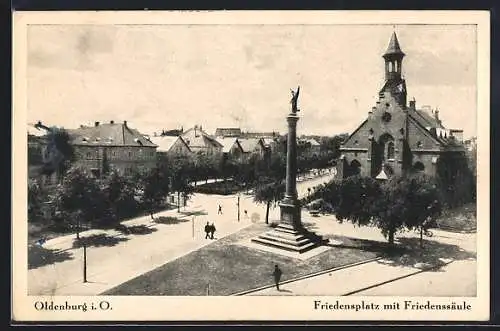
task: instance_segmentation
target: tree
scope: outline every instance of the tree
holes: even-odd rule
[[[273,202],[275,203],[283,199],[285,191],[285,185],[284,181],[275,182],[267,183],[260,182],[257,186],[255,190],[255,194],[254,199],[257,202],[262,203],[266,203],[266,219],[265,217],[266,224],[268,224],[270,207]]]
[[[190,186],[190,181],[192,177],[192,167],[190,163],[189,159],[185,158],[181,156],[175,156],[170,158],[169,158],[165,167],[165,168],[169,170],[170,182],[170,190],[177,193],[177,198],[178,202],[177,204],[178,212],[180,212],[180,200],[181,194],[187,199],[194,189]]]
[[[346,220],[358,226],[368,226],[373,225],[379,228],[390,244],[394,243],[395,234],[399,231],[405,229],[420,229],[421,234],[432,224],[428,221],[438,215],[441,209],[440,197],[437,186],[432,178],[420,175],[401,177],[394,176],[382,184],[371,178],[358,175],[339,180],[333,180],[326,184],[316,187],[310,195],[303,202],[309,202],[320,198],[333,206],[336,217],[339,222]]]
[[[139,206],[137,202],[134,198],[135,194],[135,185],[130,178],[120,175],[117,171],[113,171],[105,178],[103,191],[106,200],[109,204],[111,214],[116,220],[133,215],[137,211]]]
[[[67,172],[74,160],[74,149],[71,143],[71,138],[68,132],[62,128],[53,127],[48,130],[46,152],[46,159],[44,160],[43,173],[48,176],[56,172],[58,179],[58,181],[61,182],[65,173]]]
[[[141,203],[144,208],[149,211],[150,216],[153,221],[154,219],[154,214],[155,210],[162,205],[168,192],[168,178],[165,177],[163,172],[159,168],[155,168],[142,176],[141,185],[142,190]]]
[[[77,238],[79,238],[79,233],[81,229],[81,222],[99,226],[103,220],[106,221],[109,216],[104,193],[99,186],[95,179],[88,174],[84,170],[77,168],[70,169],[60,185],[56,189],[54,201],[56,220],[72,227],[76,225],[72,221],[76,223]]]
[[[39,222],[43,220],[43,205],[46,201],[47,193],[40,184],[37,180],[33,180],[28,183],[28,220],[31,222]]]
[[[405,178],[400,184],[408,187],[408,195],[406,201],[408,208],[408,212],[405,216],[405,226],[409,229],[418,229],[420,233],[420,247],[423,248],[423,233],[429,228],[434,225],[435,218],[441,214],[442,206],[439,196],[439,192],[436,181],[431,177],[422,174],[418,174]]]

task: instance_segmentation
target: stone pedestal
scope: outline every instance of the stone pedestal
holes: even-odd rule
[[[288,125],[286,179],[286,190],[284,199],[280,203],[280,222],[276,228],[253,239],[252,242],[293,252],[302,253],[321,245],[325,240],[321,237],[305,229],[301,221],[301,210],[297,195],[296,184],[297,164],[296,141],[296,125],[299,117],[294,113],[290,113],[287,118]]]

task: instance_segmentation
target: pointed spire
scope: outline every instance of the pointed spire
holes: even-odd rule
[[[405,55],[402,51],[395,31],[394,31],[392,35],[390,40],[389,45],[384,55],[385,56],[394,54]]]

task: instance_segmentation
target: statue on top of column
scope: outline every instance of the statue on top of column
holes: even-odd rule
[[[300,111],[297,107],[297,102],[299,95],[300,90],[300,86],[298,86],[297,91],[295,91],[291,89],[292,97],[290,102],[292,106],[291,112],[294,113],[294,114]]]

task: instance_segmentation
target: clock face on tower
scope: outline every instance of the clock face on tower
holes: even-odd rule
[[[392,117],[390,113],[389,112],[385,112],[382,116],[382,120],[385,122],[390,122],[390,121]]]

